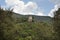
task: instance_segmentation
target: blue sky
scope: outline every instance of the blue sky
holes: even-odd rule
[[[5,5],[5,0],[0,0],[0,5],[3,6]]]
[[[39,10],[39,7],[41,11],[42,10],[43,11],[45,15],[49,15],[48,14],[51,10],[52,9],[54,8],[55,4],[48,0],[21,0],[26,4],[31,1],[32,2],[36,3],[38,7]],[[7,6],[5,0],[0,0],[0,6],[6,6]],[[16,1],[17,0],[15,0],[15,1]],[[6,8],[7,8],[8,7],[6,7]]]
[[[41,9],[45,11],[44,12],[47,16],[48,14],[50,11],[50,10],[54,8],[54,3],[50,2],[52,1],[46,0],[22,0],[26,3],[30,1],[36,2]]]

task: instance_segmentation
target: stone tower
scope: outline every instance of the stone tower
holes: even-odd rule
[[[29,15],[28,20],[28,22],[32,22],[32,15]]]

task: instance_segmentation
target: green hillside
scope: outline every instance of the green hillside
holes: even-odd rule
[[[26,21],[28,20],[28,16],[30,15],[20,15],[13,12],[11,11],[13,10],[4,10],[0,8],[0,40],[55,40],[54,33],[53,24],[51,24],[53,22],[51,20],[53,19],[51,17],[45,16],[36,16],[32,15],[33,17],[33,21],[31,22]],[[51,22],[50,24],[49,21],[50,22]]]
[[[37,22],[35,21],[40,22],[52,22],[53,18],[52,18],[48,16],[42,16],[30,15],[23,15],[15,13],[13,15],[17,18],[27,18],[27,20],[29,16],[32,16],[34,21]]]

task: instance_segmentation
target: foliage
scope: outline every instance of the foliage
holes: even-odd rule
[[[55,32],[56,40],[60,40],[60,7],[54,14],[54,26]]]
[[[0,40],[53,40],[54,36],[53,35],[53,30],[54,32],[52,24],[45,22],[38,22],[32,21],[34,22],[29,22],[28,23],[27,18],[22,18],[24,17],[20,18],[15,18],[15,16],[13,16],[14,12],[11,12],[14,10],[10,11],[12,10],[6,10],[0,9]]]

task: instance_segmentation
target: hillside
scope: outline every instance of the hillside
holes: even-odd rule
[[[12,10],[6,10],[0,9],[0,40],[53,40],[55,38],[53,34],[54,34],[53,25],[49,23],[49,22],[53,23],[49,20],[51,20],[51,17],[46,16],[42,16],[28,15],[22,15],[12,12]],[[32,16],[33,18],[33,22],[29,22],[27,21],[29,16]]]
[[[30,15],[23,15],[15,13],[13,15],[17,18],[29,18],[27,17],[32,16],[34,21],[41,22],[52,22],[52,18],[48,16],[42,16]]]

